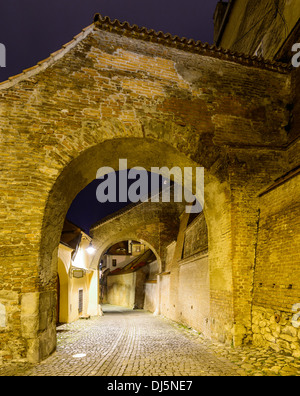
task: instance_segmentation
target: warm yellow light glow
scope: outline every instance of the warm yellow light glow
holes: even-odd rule
[[[87,253],[91,255],[95,253],[96,249],[92,246],[92,243],[90,243],[89,247],[86,249]]]

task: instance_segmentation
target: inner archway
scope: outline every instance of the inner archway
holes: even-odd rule
[[[47,290],[55,296],[56,292],[54,285],[56,285],[58,249],[59,242],[66,214],[72,202],[78,193],[87,185],[94,180],[98,170],[101,167],[108,166],[117,170],[120,158],[127,158],[128,168],[138,167],[142,167],[149,171],[155,166],[160,168],[167,167],[170,169],[177,167],[184,169],[184,167],[196,168],[198,164],[193,161],[184,154],[166,143],[148,139],[129,138],[127,139],[117,139],[104,142],[88,149],[66,166],[58,178],[50,191],[45,209],[40,248],[40,270],[41,290]],[[49,337],[47,341],[49,345],[51,334],[55,333],[55,323],[53,322],[49,327]],[[127,235],[128,238],[137,239],[135,235]],[[195,178],[196,171],[192,174]],[[55,340],[53,340],[53,347],[55,344]],[[174,238],[176,238],[176,228]],[[113,157],[110,153],[114,153]]]
[[[157,308],[157,277],[159,270],[158,258],[146,242],[131,239],[111,244],[100,257],[99,268],[100,300],[102,304],[109,304],[136,309],[145,309],[154,313]]]

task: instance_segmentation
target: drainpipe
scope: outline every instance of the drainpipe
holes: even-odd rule
[[[227,23],[228,18],[232,10],[232,8],[234,4],[235,0],[229,0],[228,4],[223,20],[220,28],[216,39],[215,41],[215,45],[218,46],[220,42],[222,36],[224,32],[225,27]]]

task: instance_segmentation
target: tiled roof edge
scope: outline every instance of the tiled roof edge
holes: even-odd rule
[[[241,64],[283,73],[289,73],[292,69],[292,65],[264,59],[260,57],[238,53],[212,45],[191,39],[181,38],[177,36],[173,36],[169,33],[157,32],[152,29],[148,30],[145,26],[141,28],[136,25],[131,25],[127,22],[122,23],[117,20],[111,21],[110,17],[103,17],[97,13],[94,18],[94,23],[85,28],[76,36],[70,42],[63,45],[61,49],[53,53],[47,58],[39,62],[34,66],[24,70],[20,74],[10,77],[6,80],[0,83],[0,90],[10,88],[19,82],[31,77],[44,70],[66,54],[93,31],[94,27],[107,31],[113,32],[122,35],[145,41],[149,41],[201,55],[208,56]]]
[[[103,30],[145,41],[149,41],[171,47],[181,50],[217,58],[263,69],[284,73],[290,72],[292,69],[292,65],[264,59],[260,57],[235,52],[199,41],[195,41],[194,39],[181,38],[176,35],[174,36],[169,33],[157,32],[152,29],[148,30],[147,28],[135,25],[131,25],[126,21],[122,23],[116,19],[112,21],[108,16],[102,17],[98,12],[94,17],[94,25],[101,30]]]

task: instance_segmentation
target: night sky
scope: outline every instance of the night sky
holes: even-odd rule
[[[103,16],[109,16],[112,20],[116,18],[122,22],[127,21],[132,24],[183,37],[190,38],[213,44],[213,14],[218,0],[50,0],[2,0],[0,4],[0,42],[6,46],[6,68],[0,68],[0,81],[5,81],[8,77],[18,74],[27,68],[31,67],[47,57],[68,42],[84,28],[92,23],[94,14],[99,13]],[[68,218],[87,232],[91,224],[126,204],[99,204],[96,200],[95,191],[98,180],[81,192],[72,205],[68,213]]]

